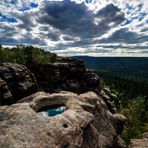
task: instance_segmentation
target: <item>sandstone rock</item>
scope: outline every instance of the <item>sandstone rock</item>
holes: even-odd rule
[[[145,132],[143,135],[142,139],[131,139],[130,143],[129,148],[148,148],[148,132]]]
[[[110,96],[111,94],[111,92],[109,88],[103,88],[103,90],[106,94]]]
[[[4,104],[10,104],[15,102],[23,97],[27,96],[37,91],[37,86],[36,81],[33,74],[23,65],[18,64],[6,63],[2,63],[4,64],[0,65],[0,78],[2,79],[1,84],[0,91],[2,92],[1,99],[1,103]],[[9,99],[7,98],[12,98],[13,96],[13,99]],[[7,101],[3,101],[7,99]]]
[[[62,90],[67,91],[71,91],[80,94],[89,91],[93,91],[100,95],[105,101],[109,109],[112,113],[116,113],[117,110],[114,104],[114,100],[117,100],[116,96],[110,93],[112,92],[107,88],[103,88],[103,90],[100,89],[102,89],[100,85],[100,78],[95,74],[91,71],[85,68],[84,62],[82,60],[70,58],[61,58],[60,57],[59,62],[46,64],[44,65],[35,65],[34,68],[31,66],[33,70],[32,70],[33,72],[35,68],[39,72],[35,74],[36,76],[39,88],[41,90],[52,93],[55,92],[59,92]]]
[[[96,86],[98,87],[100,83],[100,80],[98,76],[92,72],[90,71],[86,71],[84,74],[84,78],[86,81],[87,85],[91,87]]]
[[[81,88],[79,82],[77,81],[71,80],[67,80],[66,83],[68,92],[69,91],[71,91],[76,93],[80,93],[81,92]]]
[[[104,90],[101,90],[99,93],[99,94],[104,100],[109,109],[112,113],[116,113],[117,111],[117,110],[113,101],[113,99],[111,99],[112,95],[113,94],[107,93],[111,95],[110,96],[106,94]]]
[[[6,82],[0,78],[0,105],[5,104],[10,104],[8,103],[12,102],[12,95],[8,87]]]
[[[37,78],[40,80],[51,83],[52,84],[60,81],[61,79],[60,74],[60,70],[58,65],[56,64],[44,64],[46,65],[42,65],[39,71]]]
[[[51,94],[43,92],[39,92],[21,100],[16,104],[9,106],[0,106],[0,130],[1,128],[0,137],[0,147],[5,148],[17,148],[21,147],[25,148],[39,148],[37,147],[46,148],[96,148],[117,147],[118,141],[118,130],[116,124],[118,123],[123,124],[124,120],[124,117],[120,115],[112,114],[108,109],[103,99],[97,95],[93,92],[89,92],[82,94],[78,95],[74,93],[70,92],[65,92],[55,93]],[[63,105],[66,107],[66,111],[56,116],[51,117],[43,116],[38,112],[41,108],[54,106],[52,105]]]

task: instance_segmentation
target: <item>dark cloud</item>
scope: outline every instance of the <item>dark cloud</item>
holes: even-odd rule
[[[77,4],[77,3],[66,0],[67,1],[53,2],[49,1],[43,6],[41,10],[41,14],[37,20],[37,22],[45,24],[48,24],[58,29],[65,34],[67,34],[73,36],[77,36],[83,38],[92,38],[98,36],[100,36],[108,31],[110,28],[109,24],[114,22],[114,26],[118,25],[120,23],[125,19],[123,13],[120,11],[121,10],[112,4],[109,4],[109,5],[103,8],[96,14],[92,13],[94,12],[87,9],[89,8],[84,4],[86,3]],[[100,22],[97,24],[95,23],[95,19],[100,19]]]
[[[39,37],[34,38],[31,33],[27,33],[20,37],[16,37],[14,39],[15,34],[17,36],[18,32],[19,31],[15,29],[15,26],[3,26],[5,25],[1,23],[0,26],[1,24],[0,37],[0,44],[5,45],[11,45],[26,44],[33,44],[42,45],[46,45],[46,43]]]
[[[111,22],[114,22],[116,25],[121,23],[121,22],[125,20],[124,14],[122,13],[120,9],[116,6],[113,5],[115,4],[110,4],[108,5],[99,11],[98,12],[96,15],[98,18],[102,18],[102,20],[105,25]]]
[[[114,42],[123,43],[134,44],[138,43],[142,43],[148,41],[148,35],[142,35],[135,32],[129,31],[129,29],[127,28],[124,28],[120,29],[114,32],[110,37],[100,40],[99,42],[110,43],[116,43]]]
[[[33,27],[34,29],[35,25],[36,27],[37,25],[34,20],[35,14],[30,12],[24,12],[26,13],[21,13],[17,14],[17,18],[21,21],[20,24],[17,25],[17,27],[19,27],[21,29],[26,29],[27,31],[31,31]]]
[[[3,45],[17,45],[18,44],[18,40],[17,40],[12,37],[0,37],[0,44]]]

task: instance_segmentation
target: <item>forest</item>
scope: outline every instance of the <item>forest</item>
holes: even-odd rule
[[[36,47],[30,46],[19,45],[15,47],[11,48],[6,47],[2,47],[2,45],[0,45],[0,61],[1,63],[4,62],[21,63],[19,64],[36,63],[41,64],[50,63],[48,62],[52,63],[56,61],[57,55],[54,53],[52,53]]]
[[[124,129],[122,133],[122,137],[127,144],[129,144],[131,138],[141,138],[143,133],[146,131],[148,131],[148,80],[143,80],[139,78],[135,77],[119,75],[120,74],[116,75],[110,72],[110,73],[103,71],[95,70],[94,72],[100,77],[102,78],[102,84],[111,89],[112,93],[116,94],[117,96],[117,98],[114,102],[117,108],[118,112],[122,113],[123,114],[127,117],[127,121],[125,125]]]

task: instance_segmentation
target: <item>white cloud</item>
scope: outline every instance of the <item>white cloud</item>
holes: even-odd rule
[[[43,47],[44,49],[53,50],[61,55],[93,55],[104,56],[108,55],[110,56],[125,55],[135,56],[139,55],[144,56],[148,55],[148,0],[131,0],[129,4],[129,0],[92,0],[92,3],[86,3],[85,0],[69,0],[65,0],[65,4],[62,0],[46,0],[46,2],[43,0],[17,0],[17,2],[12,5],[11,0],[0,0],[0,11],[4,16],[9,17],[14,17],[17,21],[16,23],[0,22],[0,43],[7,45],[15,45],[20,43],[25,44],[31,44],[37,46]],[[30,3],[37,3],[38,7],[32,9],[30,6]],[[31,8],[25,11],[24,12],[19,10],[24,7]]]

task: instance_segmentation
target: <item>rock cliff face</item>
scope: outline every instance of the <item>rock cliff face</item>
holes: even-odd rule
[[[39,65],[27,65],[30,70],[35,73],[40,89],[50,92],[54,92],[62,90],[70,91],[78,93],[82,93],[91,90],[96,91],[94,90],[99,91],[96,89],[100,89],[99,84],[100,84],[100,80],[97,75],[86,69],[84,64],[83,61],[76,59],[68,58],[64,58],[59,61],[59,62],[51,64]],[[34,69],[38,68],[37,69],[37,70]]]
[[[31,70],[29,71],[25,66],[17,64],[2,64],[0,67],[0,103],[4,106],[0,106],[0,147],[5,148],[16,148],[20,147],[33,148],[85,148],[107,148],[125,147],[121,142],[120,135],[122,131],[124,123],[126,119],[123,115],[116,113],[116,109],[113,102],[115,97],[107,88],[103,88],[100,83],[100,78],[92,72],[86,69],[83,61],[74,59],[64,58],[59,61],[58,63],[42,65],[26,65]],[[45,115],[40,112],[41,110],[47,112],[48,108],[65,106],[66,110],[57,115],[52,117],[47,114]],[[36,80],[34,76],[30,71],[31,71],[36,75]],[[6,104],[13,104],[7,107]]]
[[[82,60],[70,58],[62,58],[57,63],[41,65],[27,65],[27,66],[35,75],[36,76],[39,89],[48,92],[59,92],[63,90],[65,91],[69,91],[74,92],[79,94],[84,93],[88,91],[92,91],[95,92],[104,99],[110,111],[114,113],[116,112],[116,109],[113,102],[115,96],[111,94],[110,90],[104,89],[101,85],[100,83],[101,79],[95,74],[91,71],[85,68],[84,62]]]
[[[37,91],[37,86],[35,78],[33,74],[24,66],[19,64],[5,63],[0,65],[0,105],[9,104],[11,104],[18,101],[21,98],[29,95]]]

